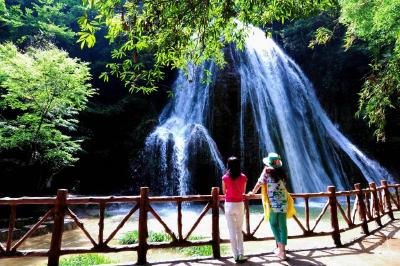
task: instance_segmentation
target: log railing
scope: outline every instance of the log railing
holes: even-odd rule
[[[0,259],[5,258],[27,256],[41,256],[48,257],[48,265],[58,265],[60,256],[68,254],[91,253],[101,253],[127,251],[137,251],[137,264],[145,264],[147,260],[147,250],[157,248],[185,247],[211,244],[214,258],[220,258],[220,244],[229,242],[229,239],[220,239],[220,211],[224,209],[223,204],[224,196],[219,194],[219,188],[213,187],[210,195],[149,197],[149,188],[143,187],[140,191],[140,196],[81,197],[68,197],[67,190],[59,189],[56,197],[40,197],[0,198],[0,205],[10,206],[9,226],[7,240],[4,244],[0,243]],[[334,185],[327,188],[327,192],[315,193],[303,193],[291,194],[296,200],[296,206],[304,200],[304,218],[294,216],[295,223],[302,234],[289,235],[289,238],[299,238],[331,235],[336,246],[341,246],[340,233],[358,227],[362,227],[364,233],[369,234],[368,222],[374,221],[378,226],[382,226],[381,217],[387,214],[393,221],[393,211],[400,211],[400,197],[399,192],[400,184],[389,184],[383,179],[379,188],[375,183],[370,183],[368,188],[362,189],[359,183],[354,185],[354,190],[336,192]],[[44,205],[50,208],[20,239],[14,240],[13,235],[17,217],[17,209],[18,205]],[[51,235],[50,249],[38,249],[20,250],[20,246],[50,217],[54,223]],[[65,217],[71,218],[92,244],[92,247],[63,247],[62,242],[64,221]],[[138,244],[113,246],[109,243],[135,212],[139,212],[138,233]],[[76,205],[99,205],[99,212],[98,235],[97,240],[91,235],[80,218],[70,208]],[[104,233],[105,214],[106,206],[113,203],[124,203],[131,206],[121,221],[111,232],[107,237]],[[250,201],[260,201],[261,195],[245,195],[245,223],[243,232],[245,241],[256,241],[273,239],[273,237],[255,237],[263,221],[262,216],[252,229],[250,218]],[[183,231],[182,203],[197,202],[205,203],[205,206],[185,235]],[[171,242],[153,243],[147,242],[148,232],[148,217],[149,213],[158,221],[172,240]],[[175,203],[177,207],[177,232],[174,232],[153,207],[154,203]],[[188,241],[190,236],[205,216],[211,209],[211,238],[207,240]],[[313,222],[310,213],[310,199],[327,200],[321,211]],[[331,229],[324,231],[316,230],[321,220],[324,215],[329,215]]]

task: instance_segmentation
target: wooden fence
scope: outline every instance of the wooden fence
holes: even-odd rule
[[[219,188],[213,187],[210,195],[149,197],[149,188],[143,186],[140,191],[140,196],[79,197],[68,197],[67,189],[59,189],[56,197],[40,197],[0,198],[0,205],[10,206],[10,213],[8,235],[6,243],[0,245],[0,259],[4,258],[28,256],[41,256],[48,257],[48,266],[58,265],[60,256],[68,254],[117,252],[124,251],[137,251],[137,264],[146,264],[147,260],[146,256],[148,249],[211,245],[214,258],[220,258],[220,244],[229,242],[229,239],[220,239],[220,211],[224,209],[223,204],[224,196],[219,194]],[[387,215],[393,220],[393,211],[400,211],[400,205],[399,190],[400,184],[388,185],[386,181],[382,179],[380,188],[371,182],[368,188],[361,189],[360,184],[354,184],[354,190],[337,192],[334,186],[329,186],[326,192],[312,193],[291,194],[297,203],[304,201],[304,218],[294,217],[295,222],[303,233],[296,235],[290,235],[288,239],[331,235],[336,246],[341,246],[340,233],[360,226],[365,234],[369,234],[368,223],[372,221],[376,222],[378,226],[382,226],[381,217]],[[16,210],[18,205],[33,205],[48,205],[51,208],[19,239],[14,241],[13,235],[17,214]],[[82,231],[91,243],[93,247],[61,247],[65,217],[70,217]],[[21,250],[20,246],[28,238],[48,219],[53,219],[53,227],[51,235],[50,249],[37,249]],[[113,246],[109,243],[135,212],[139,212],[138,233],[138,244]],[[99,205],[98,236],[96,240],[89,232],[82,221],[70,208],[75,205],[94,205]],[[104,234],[104,226],[106,205],[120,202],[133,205],[121,221],[107,237]],[[273,239],[273,237],[265,237],[259,238],[255,236],[263,221],[263,217],[257,222],[256,226],[251,229],[249,201],[260,200],[262,195],[245,195],[245,227],[243,232],[245,241],[256,241]],[[147,241],[148,233],[148,212],[162,225],[167,234],[171,235],[172,241],[167,243],[151,243]],[[154,203],[166,202],[176,204],[177,208],[177,232],[173,231],[153,208]],[[186,202],[202,202],[206,204],[186,234],[183,233],[182,204]],[[190,241],[189,237],[211,208],[212,235],[210,240],[202,240]],[[326,202],[322,210],[311,225],[309,199],[318,199]],[[329,208],[331,230],[326,231],[315,231],[318,225]],[[339,226],[339,218],[345,221],[345,226]]]

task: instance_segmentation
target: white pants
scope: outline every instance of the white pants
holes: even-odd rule
[[[243,235],[242,230],[244,214],[244,202],[225,202],[225,214],[227,222],[229,232],[230,236],[230,240],[232,251],[234,256],[242,255],[244,254],[243,249]]]

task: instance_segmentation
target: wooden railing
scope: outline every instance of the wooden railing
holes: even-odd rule
[[[220,195],[217,187],[212,188],[211,195],[149,197],[149,188],[143,186],[140,191],[140,196],[81,197],[68,197],[67,190],[59,189],[56,197],[40,197],[0,198],[0,205],[10,206],[9,230],[6,243],[0,245],[0,259],[5,258],[27,256],[43,256],[48,257],[48,266],[58,265],[60,256],[68,254],[117,252],[124,251],[137,251],[137,264],[145,264],[147,260],[147,253],[148,249],[211,245],[214,258],[220,258],[220,244],[229,242],[229,239],[220,239],[220,210],[224,210],[223,204],[224,196]],[[289,238],[299,238],[331,235],[336,246],[341,246],[340,233],[358,227],[362,227],[364,233],[369,234],[368,223],[372,221],[376,222],[378,226],[382,226],[381,217],[386,214],[393,220],[393,211],[400,211],[399,184],[388,185],[383,179],[380,187],[376,187],[375,183],[370,183],[368,188],[361,189],[360,184],[354,184],[354,190],[348,191],[336,192],[334,186],[329,186],[326,192],[318,193],[311,193],[291,194],[297,204],[304,200],[304,219],[294,216],[294,220],[302,233],[297,235],[289,235]],[[17,215],[16,209],[18,205],[33,205],[50,205],[50,209],[19,239],[14,242],[13,233],[15,227]],[[53,227],[51,235],[50,249],[37,249],[21,250],[20,246],[50,217],[53,221]],[[62,240],[65,217],[70,217],[77,225],[91,243],[93,247],[62,247]],[[139,212],[138,233],[138,244],[113,246],[109,243],[132,216],[135,212]],[[99,205],[98,236],[96,240],[89,232],[80,218],[70,209],[75,205],[94,205]],[[123,203],[132,205],[121,221],[107,237],[104,234],[104,227],[106,206],[115,203]],[[245,229],[243,233],[245,241],[256,241],[273,239],[273,237],[256,237],[255,235],[263,221],[263,217],[257,222],[255,227],[251,230],[249,201],[261,200],[261,195],[245,195]],[[182,204],[187,202],[202,202],[206,205],[185,235],[183,230]],[[162,202],[173,203],[177,205],[177,232],[174,232],[153,208],[154,204]],[[171,236],[172,242],[152,243],[147,241],[148,233],[148,212],[162,225],[167,234]],[[211,208],[211,219],[212,231],[210,240],[204,240],[188,241],[191,235]],[[310,199],[327,200],[312,226],[310,217]],[[328,209],[331,229],[327,231],[315,231]],[[344,221],[345,225],[340,226],[340,221]]]

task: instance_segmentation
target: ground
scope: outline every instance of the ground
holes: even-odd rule
[[[341,239],[344,246],[340,248],[334,246],[331,236],[294,239],[288,239],[288,261],[280,261],[272,252],[275,241],[245,242],[244,246],[246,254],[249,258],[248,262],[241,265],[336,265],[340,266],[375,265],[400,265],[400,212],[395,212],[395,220],[391,221],[386,214],[382,220],[384,226],[379,229],[374,221],[368,224],[371,234],[367,236],[361,233],[361,228],[357,228],[341,234]],[[189,258],[183,254],[178,254],[171,250],[165,250],[155,249],[149,250],[147,258],[151,265],[160,266],[170,266],[231,265],[235,264],[234,260],[229,256],[230,251],[228,246],[222,253],[222,258],[218,260],[207,258]],[[27,257],[25,258],[1,259],[0,266],[42,266],[47,264],[47,258]],[[90,243],[80,230],[75,230],[64,232],[63,239],[63,246],[90,246]],[[119,266],[131,266],[137,259],[135,251],[104,254],[105,256],[110,257],[113,261],[120,262]],[[49,248],[51,234],[31,238],[24,245],[23,249],[42,248]],[[105,235],[109,234],[123,217],[117,215],[106,218],[106,228]],[[84,221],[86,226],[94,237],[98,229],[98,219],[92,218]],[[198,231],[209,231],[211,218],[209,217],[199,224]],[[149,226],[150,230],[161,231],[161,226],[153,219],[149,219]],[[221,217],[221,238],[227,239],[227,234],[223,217]],[[132,228],[137,228],[136,217],[126,228],[124,227],[120,235]],[[328,220],[321,222],[321,230],[329,229],[330,225]],[[197,212],[192,213],[193,217],[189,216],[190,212],[185,215],[192,221],[186,225],[192,225]],[[270,228],[264,223],[260,229],[260,233],[264,233]],[[173,214],[167,220],[170,227],[175,219]],[[289,219],[289,233],[293,228],[293,221]],[[251,214],[257,216],[262,216],[262,214]]]
[[[374,223],[370,223],[371,234],[367,236],[360,234],[360,229],[355,229],[347,233],[341,234],[344,247],[338,248],[333,245],[333,241],[331,237],[318,237],[295,240],[289,240],[287,261],[281,261],[271,252],[260,252],[261,249],[272,249],[272,245],[271,241],[252,243],[246,243],[245,248],[249,251],[248,255],[249,259],[243,266],[254,265],[307,265],[352,266],[361,265],[365,266],[374,265],[383,265],[387,266],[400,264],[400,220],[397,219],[391,222],[386,220],[386,225],[380,229],[375,227]],[[149,264],[156,266],[172,266],[231,265],[235,265],[234,260],[230,257],[224,257],[218,260],[208,259],[197,259],[166,262],[154,262]],[[128,266],[128,264],[117,264],[120,265]],[[259,252],[256,252],[258,248]]]

